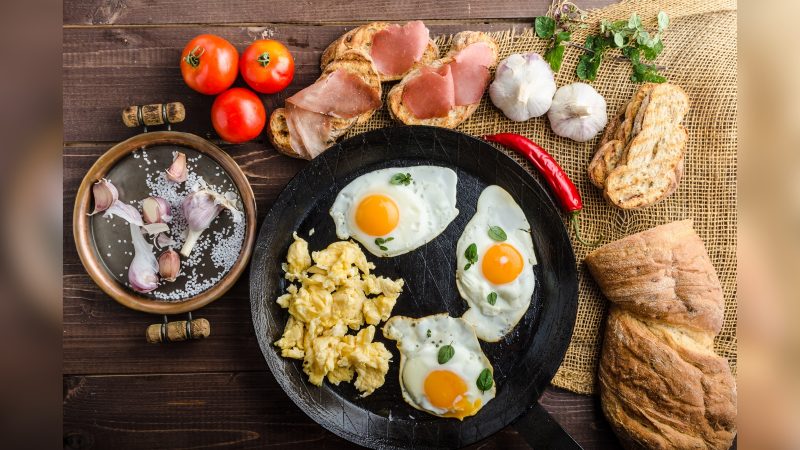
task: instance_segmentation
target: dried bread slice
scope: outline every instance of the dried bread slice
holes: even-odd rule
[[[604,182],[604,195],[611,204],[624,209],[642,208],[653,204],[667,197],[676,189],[682,175],[685,149],[688,136],[684,127],[680,124],[688,110],[689,104],[687,94],[679,87],[668,83],[640,89],[646,91],[634,116],[628,133],[627,128],[631,116],[626,110],[626,119],[615,129],[615,134],[622,139],[616,139],[624,145],[618,160],[603,157],[603,164],[608,166],[608,172]],[[635,108],[636,97],[632,103]]]
[[[657,85],[650,83],[641,86],[630,101],[621,107],[616,117],[610,122],[597,146],[597,150],[589,166],[589,177],[593,184],[599,188],[603,189],[605,185],[605,180],[608,175],[617,165],[623,157],[625,149],[628,145],[632,137],[633,125],[643,100],[652,90]]]
[[[480,101],[469,105],[457,106],[450,110],[448,115],[441,117],[435,117],[427,119],[419,119],[413,115],[409,109],[402,104],[403,90],[408,82],[421,73],[422,66],[411,71],[396,85],[389,92],[387,98],[388,109],[392,118],[408,125],[428,125],[449,128],[454,128],[472,115],[478,108]],[[499,53],[499,47],[493,38],[484,32],[465,31],[457,34],[453,37],[451,48],[446,56],[427,65],[430,69],[437,69],[446,64],[453,62],[457,53],[461,50],[474,43],[485,42],[493,52],[494,60],[490,69],[496,66]]]
[[[318,80],[322,79],[339,69],[344,69],[356,75],[378,93],[379,98],[381,94],[381,82],[380,77],[370,57],[364,52],[357,50],[348,50],[340,54],[338,58],[326,66]],[[273,146],[280,152],[290,157],[305,159],[311,159],[314,155],[309,155],[292,147],[289,129],[286,119],[286,109],[277,107],[270,116],[268,137]],[[352,118],[339,118],[331,117],[331,130],[327,144],[332,145],[337,139],[345,134],[352,126],[367,122],[376,110],[370,110]]]
[[[387,28],[392,24],[385,22],[373,22],[368,24],[357,27],[347,32],[327,47],[322,54],[320,65],[323,70],[332,62],[345,52],[351,50],[359,50],[370,56],[374,35],[379,32]],[[420,60],[413,65],[409,70],[402,74],[397,75],[381,74],[381,81],[394,81],[402,79],[409,72],[423,65],[427,65],[435,60],[439,57],[439,49],[433,40],[430,39]]]

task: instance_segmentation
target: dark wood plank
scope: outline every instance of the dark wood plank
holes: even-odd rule
[[[206,0],[187,2],[180,0],[71,0],[64,4],[64,23],[70,25],[208,23],[274,23],[278,22],[305,23],[321,23],[381,20],[402,21],[412,18],[419,19],[457,20],[464,22],[485,19],[531,18],[545,13],[550,2],[543,0],[521,2],[517,0],[454,0],[426,1],[364,0],[343,2],[334,0],[297,1],[293,0],[273,0],[267,3],[256,0],[233,0],[225,2]],[[585,8],[600,7],[612,2],[605,0],[583,0],[578,3]]]
[[[92,448],[230,448],[260,448],[271,446],[298,448],[351,448],[355,447],[323,429],[308,418],[288,399],[269,372],[248,372],[243,373],[175,374],[116,376],[66,376],[63,383],[63,400],[65,448],[75,449]],[[607,426],[593,421],[592,399],[552,389],[544,395],[543,405],[562,425],[570,421],[583,424],[570,430],[574,438],[586,449],[617,448],[613,436],[598,437],[601,432],[607,433]],[[509,427],[488,439],[473,445],[473,449],[518,449],[529,448],[513,427]]]
[[[95,374],[122,374],[127,373],[250,370],[264,370],[266,367],[254,336],[250,317],[248,271],[223,298],[195,313],[195,317],[205,317],[212,323],[212,336],[204,341],[162,346],[145,344],[144,331],[148,324],[160,321],[159,317],[126,309],[99,290],[85,272],[79,260],[72,240],[71,217],[76,189],[89,166],[107,149],[108,145],[79,146],[64,148],[64,212],[63,285],[64,293],[63,322],[63,372],[68,373]],[[254,143],[224,147],[245,171],[254,190],[260,220],[285,184],[306,163],[277,154],[269,147]]]
[[[214,97],[200,94],[187,87],[182,80],[178,64],[183,47],[193,36],[206,32],[216,33],[228,39],[241,51],[256,38],[266,36],[286,42],[295,58],[296,74],[291,86],[279,94],[261,96],[269,112],[278,107],[282,107],[286,98],[314,81],[320,75],[319,60],[322,50],[350,27],[342,26],[293,26],[281,25],[264,28],[232,27],[203,27],[79,29],[64,29],[64,49],[63,62],[64,138],[66,142],[118,141],[136,134],[138,130],[127,129],[121,124],[120,113],[127,105],[181,101],[187,107],[187,122],[177,125],[176,129],[214,138],[213,129],[210,122],[210,110]],[[524,22],[504,22],[488,24],[431,26],[433,33],[448,34],[467,29],[477,29],[491,31],[526,27]],[[239,78],[235,84],[246,86]]]

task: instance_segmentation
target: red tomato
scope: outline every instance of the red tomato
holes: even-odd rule
[[[294,60],[288,49],[278,41],[272,40],[256,40],[242,54],[239,66],[243,78],[250,87],[258,92],[270,94],[279,92],[288,86],[293,79],[294,71]]]
[[[180,65],[183,78],[187,85],[202,94],[211,95],[217,94],[227,89],[234,83],[238,70],[239,54],[233,45],[225,39],[215,35],[204,34],[196,37],[187,44],[182,53]]]
[[[257,138],[265,126],[266,118],[266,110],[260,98],[250,90],[236,87],[225,91],[216,98],[212,106],[211,115],[213,127],[224,140],[233,143],[241,143]]]

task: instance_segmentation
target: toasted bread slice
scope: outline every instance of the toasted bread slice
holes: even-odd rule
[[[381,92],[381,86],[380,77],[370,57],[364,52],[357,50],[348,50],[340,54],[338,58],[326,66],[318,80],[328,76],[338,69],[344,69],[359,76],[363,81],[377,92],[380,98]],[[302,154],[292,148],[284,108],[277,108],[270,115],[268,135],[270,141],[276,149],[282,153],[295,158],[310,159],[308,155]],[[331,145],[354,125],[363,123],[369,120],[376,110],[370,110],[356,117],[347,119],[330,117],[332,128],[327,144]]]
[[[623,157],[624,152],[633,136],[633,126],[643,101],[656,85],[649,83],[641,86],[630,101],[621,107],[617,115],[610,123],[597,146],[596,152],[589,165],[588,171],[591,182],[600,189],[604,189],[606,177],[618,164]]]
[[[675,191],[682,176],[685,150],[688,135],[685,129],[680,123],[688,110],[689,104],[687,95],[680,87],[668,84],[654,85],[643,98],[631,126],[630,141],[613,169],[609,171],[605,180],[604,195],[611,204],[624,209],[634,209],[648,206],[662,200]]]
[[[480,102],[468,105],[457,106],[452,109],[447,116],[424,119],[418,119],[403,105],[402,100],[403,89],[408,82],[420,73],[423,66],[411,71],[396,85],[389,92],[387,98],[388,109],[392,118],[408,125],[429,125],[453,129],[472,115],[477,109]],[[457,34],[453,37],[451,49],[445,57],[432,62],[426,66],[435,69],[453,61],[456,53],[471,44],[479,42],[484,42],[488,44],[494,55],[494,61],[490,69],[496,66],[499,53],[499,47],[493,38],[484,32],[465,31]]]
[[[347,32],[327,47],[322,55],[320,65],[323,70],[340,55],[349,50],[360,50],[369,56],[372,45],[373,37],[376,33],[385,29],[392,24],[385,22],[373,22],[353,29]],[[398,75],[393,75],[381,74],[381,82],[401,80],[405,74],[423,65],[427,65],[439,57],[439,51],[438,47],[433,40],[429,40],[428,44],[422,56],[421,60],[414,64],[406,73]]]

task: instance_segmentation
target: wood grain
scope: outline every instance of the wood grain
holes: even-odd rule
[[[97,448],[208,448],[215,447],[260,448],[275,446],[290,448],[357,448],[328,432],[312,421],[290,401],[269,372],[239,372],[234,373],[178,374],[161,374],[114,376],[66,376],[63,383],[64,425],[65,448],[74,449]],[[614,448],[617,444],[604,422],[596,416],[592,398],[572,395],[564,396],[562,391],[550,387],[543,397],[542,404],[572,435],[585,449]],[[474,449],[525,449],[529,446],[511,426],[490,438],[468,447]]]
[[[462,23],[489,19],[530,18],[546,12],[550,1],[490,0],[440,0],[435,2],[418,0],[405,1],[383,0],[338,1],[334,0],[273,0],[267,3],[256,0],[234,0],[223,2],[208,0],[189,2],[181,0],[84,0],[68,2],[64,9],[64,23],[71,25],[149,24],[186,24],[209,23],[269,23],[282,22],[319,24],[323,23],[383,20],[390,21],[404,21],[410,18],[429,20],[457,20]],[[606,5],[612,2],[605,0],[582,0],[579,5],[587,9]]]

